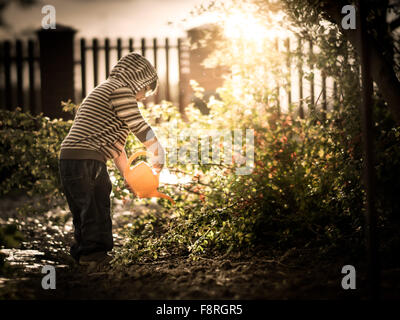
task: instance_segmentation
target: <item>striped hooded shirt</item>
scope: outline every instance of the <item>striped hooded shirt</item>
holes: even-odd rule
[[[136,93],[158,79],[156,71],[149,61],[138,53],[132,52],[120,59],[112,69],[108,78],[92,90],[82,102],[76,114],[72,127],[61,145],[60,159],[93,159],[105,162],[118,156],[124,148],[127,136],[130,130],[142,143],[156,136],[152,129],[142,116],[136,100]]]

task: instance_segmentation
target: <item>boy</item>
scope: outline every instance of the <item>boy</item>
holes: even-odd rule
[[[102,264],[109,262],[112,258],[106,254],[113,248],[112,225],[110,214],[110,195],[112,187],[106,167],[106,160],[112,159],[122,175],[127,164],[127,157],[124,147],[129,131],[133,132],[137,137],[153,155],[149,161],[158,172],[162,169],[165,157],[165,152],[152,129],[142,116],[138,107],[137,102],[150,95],[154,94],[158,87],[158,77],[155,69],[147,59],[137,53],[133,52],[121,58],[113,68],[108,78],[90,92],[80,105],[69,133],[62,143],[59,163],[61,180],[69,207],[73,216],[74,232],[74,240],[70,252],[73,258],[82,265]]]

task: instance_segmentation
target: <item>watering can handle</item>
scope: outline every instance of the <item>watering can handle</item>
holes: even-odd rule
[[[127,165],[124,172],[124,175],[125,177],[130,169],[130,166],[133,161],[138,157],[144,155],[150,156],[152,154],[146,151],[142,150],[143,151],[138,151],[134,153],[134,154],[129,157]]]

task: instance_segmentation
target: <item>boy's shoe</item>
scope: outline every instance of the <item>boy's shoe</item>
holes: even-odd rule
[[[85,266],[92,266],[105,265],[103,266],[109,265],[109,264],[112,259],[112,257],[106,254],[108,253],[101,251],[100,252],[96,252],[86,255],[82,255],[79,259],[79,264]]]

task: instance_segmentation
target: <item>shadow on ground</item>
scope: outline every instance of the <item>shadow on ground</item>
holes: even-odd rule
[[[283,254],[267,252],[232,254],[228,256],[203,257],[195,262],[187,257],[178,257],[147,263],[135,263],[129,266],[117,266],[107,271],[91,272],[84,268],[76,265],[67,252],[72,238],[72,220],[67,208],[59,207],[42,215],[23,216],[15,212],[15,208],[20,200],[16,199],[0,200],[0,225],[15,223],[19,225],[24,238],[20,249],[1,249],[0,252],[6,257],[7,268],[0,277],[0,299],[364,299],[366,278],[363,269],[357,272],[357,290],[343,290],[341,286],[342,277],[341,266],[352,263],[343,259],[327,262],[315,261],[313,251],[293,248]],[[120,234],[123,226],[133,219],[147,210],[157,210],[157,204],[140,205],[136,204],[132,210],[130,205],[115,202],[113,209],[113,230],[116,250],[122,245],[123,239]],[[384,298],[399,298],[400,270],[384,270],[382,286]],[[44,265],[53,265],[56,269],[56,290],[42,290],[41,282],[43,275],[41,271]]]

